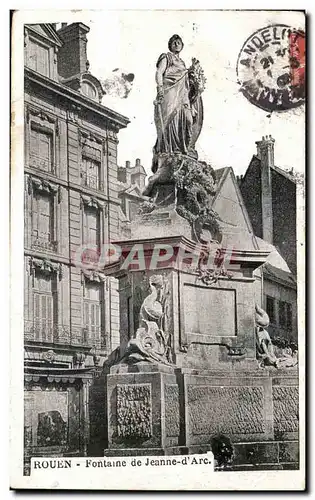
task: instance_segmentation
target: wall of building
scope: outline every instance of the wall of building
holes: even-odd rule
[[[296,185],[284,176],[275,171],[272,171],[272,195],[273,217],[273,244],[279,248],[281,254],[286,261],[292,273],[296,275],[297,264],[296,263]]]
[[[254,157],[251,162],[247,172],[243,178],[240,183],[240,190],[249,216],[252,224],[253,230],[255,235],[262,238],[263,237],[262,228],[262,221],[261,198],[261,185],[260,162],[258,158]]]
[[[297,340],[298,336],[297,327],[297,314],[296,289],[284,286],[277,282],[264,278],[264,309],[267,310],[266,296],[268,296],[274,299],[275,311],[275,322],[271,320],[268,329],[269,334],[273,337],[279,336],[291,340]],[[291,304],[292,312],[292,329],[289,330],[280,326],[279,321],[279,301]]]

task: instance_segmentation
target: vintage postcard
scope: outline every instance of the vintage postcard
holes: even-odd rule
[[[122,490],[305,490],[305,320],[304,273],[305,219],[305,78],[306,13],[298,10],[144,10],[15,11],[12,18],[11,273],[11,488]]]

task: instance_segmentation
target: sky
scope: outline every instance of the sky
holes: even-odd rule
[[[252,104],[241,94],[237,83],[236,66],[238,55],[246,39],[258,29],[277,23],[299,28],[304,28],[304,17],[300,12],[262,11],[143,11],[82,11],[72,16],[69,22],[80,21],[89,26],[87,51],[91,73],[102,79],[108,77],[116,67],[127,73],[134,73],[135,77],[132,90],[125,100],[108,95],[104,96],[102,103],[128,117],[130,121],[129,127],[119,132],[118,163],[124,166],[126,159],[134,163],[136,158],[140,158],[145,169],[150,172],[153,146],[157,137],[153,120],[153,102],[156,96],[155,72],[156,62],[160,54],[167,51],[167,41],[175,32],[183,38],[184,46],[181,56],[188,67],[193,56],[199,59],[207,80],[206,89],[202,95],[204,106],[204,124],[196,146],[200,160],[208,161],[215,169],[232,165],[236,175],[243,174],[256,150],[255,141],[260,140],[262,136],[271,134],[275,140],[275,162],[278,167],[304,171],[304,134],[305,110],[303,105],[295,109],[270,115]]]

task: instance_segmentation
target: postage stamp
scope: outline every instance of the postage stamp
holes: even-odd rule
[[[305,486],[305,369],[304,278],[305,216],[305,14],[299,11],[143,10],[15,11],[12,15],[12,129],[11,184],[12,188],[11,301],[11,487],[15,489],[124,490],[303,490]]]
[[[242,92],[251,103],[267,111],[285,111],[301,105],[305,100],[305,32],[283,25],[275,24],[258,30],[247,39],[240,52],[237,63],[237,73]]]

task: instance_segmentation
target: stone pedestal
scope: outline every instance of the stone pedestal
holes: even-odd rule
[[[155,455],[205,452],[211,448],[212,438],[224,435],[231,441],[234,451],[234,467],[240,469],[248,467],[271,468],[295,468],[298,462],[298,378],[296,368],[284,370],[260,367],[256,358],[254,270],[266,261],[267,253],[254,250],[236,250],[224,265],[208,255],[209,248],[194,242],[187,237],[167,235],[163,237],[130,240],[118,243],[122,250],[123,260],[108,268],[108,272],[119,279],[121,351],[122,361],[112,366],[107,378],[108,447],[105,455]],[[163,283],[163,299],[158,299],[157,290],[154,299],[163,310],[163,337],[169,353],[160,356],[161,362],[150,360],[128,364],[128,356],[123,356],[132,339],[138,338],[144,316],[143,308],[146,298],[153,297],[153,283]],[[133,253],[137,257],[125,265],[136,244],[142,255]],[[210,255],[216,256],[219,244],[211,243]],[[205,271],[200,263],[206,257]]]
[[[231,262],[227,262],[225,271],[217,270],[214,260],[219,245],[215,243],[210,248],[210,256],[206,264],[208,272],[213,273],[213,278],[201,275],[199,266],[200,258],[207,249],[203,246],[181,236],[131,240],[115,243],[121,247],[124,260],[136,246],[143,255],[136,254],[135,259],[129,262],[128,267],[121,262],[111,267],[110,273],[119,278],[121,350],[124,349],[130,338],[134,337],[139,326],[139,313],[143,301],[150,293],[149,279],[153,276],[161,275],[167,286],[165,323],[171,341],[172,363],[177,367],[209,369],[213,368],[228,369],[241,363],[244,369],[256,364],[255,328],[254,270],[266,260],[267,252],[234,250]]]
[[[111,372],[107,377],[108,447],[105,451],[106,456],[143,455],[169,455],[195,453],[202,453],[211,449],[213,437],[224,435],[230,439],[234,450],[233,467],[237,470],[262,467],[266,464],[265,468],[296,468],[298,463],[298,379],[296,370],[287,371],[274,369],[245,371],[240,368],[226,371],[179,369],[145,363],[134,366],[123,365],[112,367]]]
[[[148,363],[140,363],[135,366],[122,365],[113,367],[107,377],[107,404],[109,419],[108,450],[105,454],[112,455],[126,454],[126,450],[130,450],[129,454],[144,454],[151,455],[170,454],[175,452],[180,453],[180,448],[185,442],[180,421],[181,412],[180,407],[180,389],[181,383],[174,367]]]

